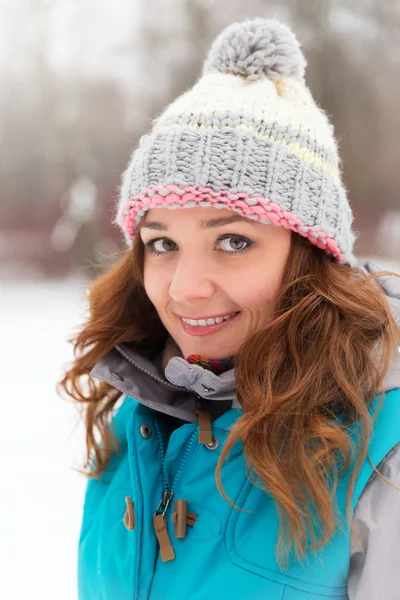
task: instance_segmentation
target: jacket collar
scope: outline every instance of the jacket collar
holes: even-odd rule
[[[152,409],[191,422],[197,421],[196,411],[201,407],[207,408],[213,421],[231,408],[240,408],[236,393],[234,368],[217,375],[201,366],[187,362],[173,340],[169,338],[161,356],[155,360],[151,360],[138,351],[133,344],[127,342],[118,344],[91,369],[90,375],[105,381],[128,396],[133,398]],[[377,280],[384,290],[396,320],[400,325],[400,280],[392,277],[382,277]],[[384,382],[385,391],[400,387],[400,355],[398,351],[394,356]],[[359,263],[355,260],[347,263],[362,268],[367,274],[382,270],[371,262]]]
[[[199,365],[187,362],[170,338],[161,356],[155,360],[151,360],[138,351],[133,344],[126,342],[116,345],[110,352],[97,362],[90,372],[91,376],[104,380],[120,391],[152,409],[191,422],[197,421],[196,411],[202,407],[207,408],[212,418],[216,419],[230,408],[240,408],[236,395],[234,368],[217,375]]]

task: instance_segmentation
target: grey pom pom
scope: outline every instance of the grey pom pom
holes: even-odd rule
[[[242,76],[250,80],[254,80],[264,77],[275,79],[282,77],[291,77],[303,81],[307,62],[300,48],[299,42],[289,27],[277,20],[257,18],[239,23],[234,23],[227,27],[213,42],[203,68],[203,75],[214,72],[229,73]]]

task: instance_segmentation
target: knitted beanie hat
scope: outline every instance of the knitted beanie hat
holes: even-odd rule
[[[297,39],[287,25],[273,19],[257,19],[229,25],[214,41],[204,64],[202,75],[191,89],[182,94],[153,121],[152,131],[142,136],[123,175],[119,198],[113,222],[122,228],[126,241],[130,245],[147,210],[151,208],[190,208],[200,206],[230,209],[242,216],[263,223],[283,226],[298,233],[342,263],[351,253],[356,236],[351,228],[353,217],[341,176],[338,149],[333,127],[323,110],[318,107],[304,81],[306,62]]]

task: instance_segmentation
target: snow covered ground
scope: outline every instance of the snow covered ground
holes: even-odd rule
[[[0,483],[0,599],[5,600],[20,600],[28,598],[44,600],[77,600],[76,569],[77,547],[81,518],[81,510],[86,480],[72,469],[80,465],[83,458],[83,431],[76,409],[56,394],[54,386],[72,357],[72,346],[66,341],[83,317],[86,306],[85,282],[81,281],[49,282],[4,282],[0,282],[0,321],[1,415],[0,452],[2,463]],[[400,272],[400,265],[390,261],[384,261],[372,259],[381,267],[394,269]]]
[[[84,477],[74,471],[83,457],[83,430],[79,424],[79,417],[72,405],[59,397],[55,391],[56,382],[72,357],[72,346],[66,342],[74,327],[82,318],[86,298],[84,282],[46,283],[0,282],[0,303],[1,415],[0,454],[2,462],[0,485],[0,598],[7,600],[31,598],[41,600],[76,600],[76,554],[85,482]]]

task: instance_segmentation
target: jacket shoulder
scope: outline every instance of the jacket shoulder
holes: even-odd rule
[[[400,442],[400,388],[396,388],[385,392],[384,397],[384,401],[379,411],[374,419],[368,450],[368,458],[364,461],[357,479],[353,497],[353,508],[356,506],[357,502],[369,480],[375,473],[374,468],[378,466]],[[378,394],[373,400],[370,411],[373,416],[376,407],[381,401],[381,394]]]

